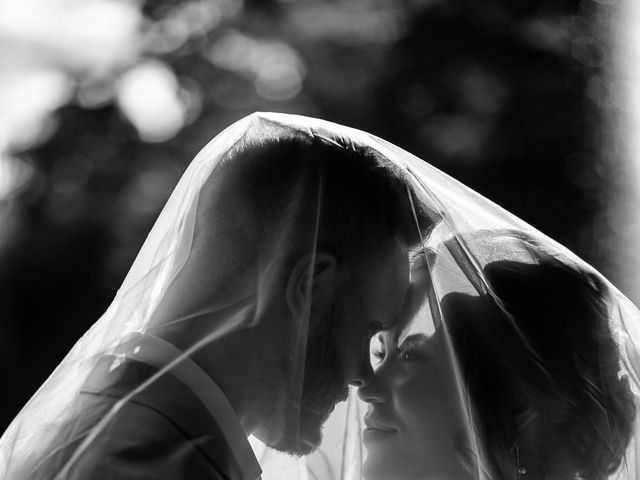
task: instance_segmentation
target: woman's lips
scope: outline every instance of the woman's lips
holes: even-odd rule
[[[378,421],[369,417],[365,418],[365,425],[366,427],[363,433],[363,439],[366,441],[372,441],[384,439],[397,434],[398,430],[394,427]]]
[[[397,430],[367,427],[363,432],[363,440],[366,442],[371,442],[383,440],[396,435],[397,434]]]

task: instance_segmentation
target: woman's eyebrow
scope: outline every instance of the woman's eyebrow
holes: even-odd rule
[[[397,338],[395,342],[396,346],[396,349],[400,349],[400,347],[406,348],[411,347],[420,347],[426,344],[432,337],[426,335],[421,333],[415,333],[417,334],[412,334],[403,339],[402,343],[398,345]]]

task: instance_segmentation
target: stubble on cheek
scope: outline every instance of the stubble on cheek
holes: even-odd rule
[[[302,395],[301,434],[306,438],[313,439],[317,444],[321,439],[323,425],[329,417],[336,404],[346,399],[348,395],[348,391],[341,354],[339,339],[340,332],[335,303],[310,334],[307,347]]]

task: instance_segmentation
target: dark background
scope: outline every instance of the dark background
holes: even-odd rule
[[[5,427],[77,339],[107,308],[151,225],[189,161],[205,143],[227,125],[255,110],[289,112],[315,116],[369,131],[425,159],[569,247],[616,282],[616,271],[611,259],[613,233],[603,212],[616,191],[613,158],[607,155],[607,111],[608,5],[593,1],[547,0],[413,0],[378,2],[373,0],[315,1],[154,1],[137,3],[139,35],[127,58],[98,74],[56,57],[49,62],[72,83],[71,95],[50,113],[55,125],[31,143],[6,150],[12,165],[28,172],[0,197],[0,359],[3,393],[0,397],[0,427]],[[145,126],[128,107],[126,79],[146,70],[166,80],[179,107],[175,126]],[[151,105],[163,112],[159,95],[150,89]],[[132,87],[134,98],[145,98]]]

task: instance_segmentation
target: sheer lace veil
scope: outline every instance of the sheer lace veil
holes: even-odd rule
[[[300,478],[333,479],[424,478],[449,472],[476,479],[529,478],[561,472],[566,478],[633,479],[640,477],[637,455],[640,427],[636,411],[640,389],[640,315],[637,308],[597,271],[568,250],[508,212],[403,149],[367,133],[317,119],[276,113],[255,113],[228,127],[205,146],[188,167],[161,213],[109,308],[75,345],[0,438],[0,478],[19,478],[47,463],[49,478],[69,478],[84,454],[115,431],[110,426],[143,391],[157,391],[161,376],[178,372],[187,361],[221,388],[238,416],[266,479]],[[90,422],[78,420],[79,400],[107,357],[112,371],[142,351],[153,351],[155,371],[123,390],[118,398]],[[209,384],[188,373],[187,388],[206,400]],[[448,420],[437,426],[429,420],[435,411]],[[62,440],[59,433],[71,423],[77,428]]]

